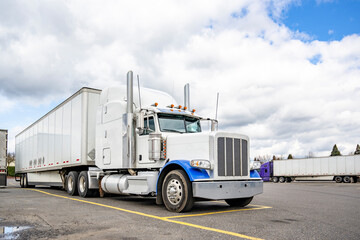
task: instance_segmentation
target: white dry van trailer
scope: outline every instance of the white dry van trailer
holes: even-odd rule
[[[7,184],[7,137],[8,131],[6,130],[0,129],[0,186],[6,186]]]
[[[360,176],[360,155],[352,155],[348,156],[342,156],[322,157],[314,158],[298,159],[276,160],[273,161],[273,182],[281,182],[295,180],[333,180],[339,183],[342,182],[348,183],[352,182],[356,182],[358,177]]]
[[[217,120],[203,118],[195,114],[195,110],[190,111],[189,84],[185,86],[185,104],[181,107],[169,94],[145,88],[133,89],[133,74],[130,70],[127,75],[127,87],[111,87],[102,91],[88,88],[83,88],[16,136],[16,172],[22,187],[32,187],[36,185],[63,186],[70,195],[86,197],[104,193],[149,196],[156,196],[156,203],[165,205],[168,210],[178,212],[190,210],[197,199],[225,200],[231,206],[245,206],[250,203],[254,195],[262,193],[263,189],[262,181],[257,172],[249,170],[249,137],[240,134],[217,131]],[[201,121],[211,122],[211,131],[202,132]]]

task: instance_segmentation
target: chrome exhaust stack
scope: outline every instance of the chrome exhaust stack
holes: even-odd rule
[[[135,163],[135,129],[134,125],[133,100],[133,73],[134,72],[130,71],[127,74],[127,109],[126,116],[124,116],[123,120],[125,124],[126,128],[126,137],[123,138],[123,156],[124,166],[127,167],[132,168]],[[125,129],[123,129],[123,132],[125,132]]]
[[[190,109],[190,87],[188,82],[184,87],[184,107],[186,107],[189,111]]]

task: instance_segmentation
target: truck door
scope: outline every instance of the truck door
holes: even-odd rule
[[[148,149],[149,142],[148,144],[149,138],[149,133],[154,132],[155,130],[155,123],[153,114],[148,116],[144,117],[144,130],[142,134],[136,134],[137,138],[137,142],[136,146],[137,150],[137,154],[136,158],[139,165],[140,164],[154,163],[154,161],[150,161],[149,158],[149,147]]]

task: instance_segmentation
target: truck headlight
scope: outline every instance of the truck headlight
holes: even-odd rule
[[[210,161],[206,160],[191,160],[190,163],[191,166],[193,167],[207,169],[209,170],[213,168],[212,167]]]

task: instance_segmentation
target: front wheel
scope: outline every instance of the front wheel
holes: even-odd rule
[[[162,196],[165,206],[169,211],[176,212],[180,212],[189,211],[193,207],[194,201],[192,191],[192,187],[191,183],[186,174],[183,170],[173,170],[168,173],[165,178],[162,187]]]
[[[250,198],[245,198],[231,199],[227,199],[225,200],[227,204],[228,204],[233,207],[244,207],[246,206],[252,201],[253,197],[248,197]]]

